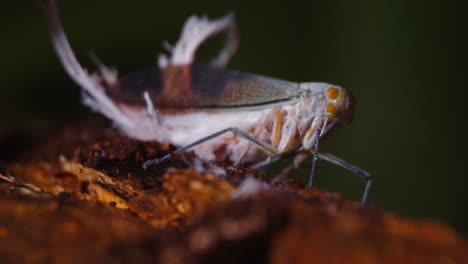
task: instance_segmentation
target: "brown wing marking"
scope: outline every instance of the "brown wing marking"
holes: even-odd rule
[[[162,69],[163,84],[163,88],[161,94],[157,97],[153,97],[153,100],[156,99],[156,105],[160,107],[183,106],[189,106],[194,105],[198,101],[199,97],[193,90],[192,85],[192,65],[181,65],[177,66],[169,66]]]

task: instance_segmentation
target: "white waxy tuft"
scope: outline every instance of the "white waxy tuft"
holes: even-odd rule
[[[185,65],[193,63],[196,51],[200,45],[210,37],[221,32],[227,32],[227,37],[223,48],[215,59],[212,60],[211,64],[220,67],[224,67],[235,52],[238,46],[238,35],[233,14],[229,14],[221,18],[209,21],[207,17],[203,17],[191,16],[184,25],[180,38],[171,50],[172,54],[171,58],[169,59],[164,55],[160,55],[158,59],[159,67],[164,68],[170,65]]]
[[[240,185],[237,189],[231,196],[235,199],[243,197],[249,196],[260,191],[272,190],[271,189],[273,188],[271,186],[254,178],[255,177],[248,177],[242,181]]]

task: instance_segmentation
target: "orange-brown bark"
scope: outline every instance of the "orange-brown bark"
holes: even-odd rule
[[[88,262],[111,263],[227,263],[250,262],[289,263],[468,263],[468,242],[445,225],[433,220],[411,220],[380,209],[361,205],[315,189],[302,188],[296,181],[287,181],[272,185],[249,169],[227,167],[228,176],[223,179],[209,173],[201,173],[186,167],[185,159],[191,159],[190,154],[163,166],[146,171],[141,168],[141,163],[150,157],[161,155],[170,150],[170,146],[132,140],[99,128],[86,126],[62,131],[29,151],[26,156],[9,165],[10,171],[0,174],[0,258],[3,263],[79,263]],[[269,184],[271,188],[237,198],[232,198],[242,180],[247,174],[255,176],[258,180]]]

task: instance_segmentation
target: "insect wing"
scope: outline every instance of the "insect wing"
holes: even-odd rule
[[[148,92],[155,106],[162,109],[166,108],[195,109],[230,109],[251,107],[256,108],[261,108],[276,104],[288,104],[299,100],[301,92],[297,83],[231,70],[203,64],[192,64],[194,65],[170,66],[162,70],[154,68],[122,77],[115,86],[109,87],[108,94],[115,100],[131,104],[144,104],[142,93]]]
[[[192,86],[196,94],[200,94],[204,98],[198,106],[203,107],[217,107],[224,108],[237,107],[258,106],[267,105],[292,100],[299,96],[300,92],[297,83],[290,82],[237,71],[212,67],[208,65],[195,65],[192,68]]]

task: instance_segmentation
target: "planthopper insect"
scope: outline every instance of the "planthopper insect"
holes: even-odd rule
[[[143,140],[154,140],[171,143],[179,148],[169,155],[143,163],[144,168],[156,165],[191,149],[203,161],[229,160],[234,164],[245,164],[256,168],[268,165],[286,156],[295,155],[295,164],[313,154],[313,163],[308,186],[312,185],[317,158],[340,166],[356,174],[367,183],[361,201],[365,203],[371,184],[369,173],[329,153],[318,151],[319,141],[333,129],[352,122],[354,107],[354,97],[347,91],[339,86],[320,82],[297,83],[231,70],[224,68],[238,47],[238,34],[233,15],[210,21],[205,17],[192,16],[185,23],[180,38],[174,47],[168,46],[172,56],[159,55],[157,67],[118,78],[116,70],[107,67],[96,60],[99,72],[90,74],[78,62],[69,44],[60,21],[55,0],[42,0],[48,20],[48,24],[55,50],[65,69],[72,79],[83,88],[83,103],[112,120],[119,129],[131,137]],[[226,33],[225,45],[210,64],[194,64],[194,57],[198,47],[208,38],[219,33]]]

